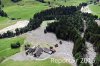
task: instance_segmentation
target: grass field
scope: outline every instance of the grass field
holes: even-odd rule
[[[66,0],[66,3],[65,0],[54,0],[56,1],[52,0],[45,0],[46,2],[50,1],[52,3],[60,5],[70,6],[74,5],[72,6],[77,6],[81,3],[84,2],[88,2],[88,0]]]
[[[21,42],[19,43],[23,44],[24,42],[24,37],[15,37],[17,38],[12,38],[0,39],[0,58],[6,58],[20,51],[20,49],[11,49],[10,44],[11,46],[11,43]]]
[[[100,6],[98,5],[89,5],[89,6],[91,10],[94,15],[98,15],[100,18]]]
[[[3,4],[6,6],[2,9],[8,14],[9,17],[14,18],[28,19],[32,17],[33,17],[34,14],[41,11],[46,9],[50,7],[48,6],[44,3],[41,3],[34,0],[23,0],[17,3],[10,2],[12,1],[10,0],[3,0]],[[55,4],[66,5],[66,6],[75,5],[75,6],[78,5],[83,2],[87,2],[89,0],[67,0],[65,3],[65,0],[55,0],[57,1],[51,0],[46,0],[44,1],[49,1]]]
[[[3,8],[3,10],[7,13],[9,17],[14,18],[28,19],[32,18],[34,14],[39,12],[48,8],[48,6],[43,5],[45,4],[39,3],[34,3],[36,4],[32,4],[28,5],[29,4],[25,5],[26,4],[22,5],[17,5],[6,7]]]
[[[16,23],[16,21],[9,20],[9,19],[4,17],[0,17],[0,29],[2,29],[8,26],[12,25]]]
[[[11,0],[2,0],[3,3],[4,4],[4,8],[3,9],[8,15],[10,18],[4,18],[4,17],[0,17],[0,29],[5,28],[6,27],[16,23],[16,21],[14,22],[13,20],[10,19],[10,18],[22,18],[20,20],[28,20],[33,17],[34,14],[43,10],[50,8],[44,4],[39,2],[37,2],[33,0],[23,0],[17,3],[13,3],[13,2],[11,2]]]
[[[70,64],[66,63],[59,63],[61,64],[56,63],[52,63],[50,59],[46,59],[48,60],[40,61],[20,61],[22,62],[15,61],[11,61],[11,60],[6,62],[2,64],[0,64],[0,66],[72,66]]]

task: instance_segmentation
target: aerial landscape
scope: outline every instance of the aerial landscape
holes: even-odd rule
[[[0,0],[0,66],[100,66],[100,0]]]

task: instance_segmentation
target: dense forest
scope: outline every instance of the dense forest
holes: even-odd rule
[[[15,30],[15,33],[11,32],[12,31],[7,31],[7,33],[1,34],[0,33],[0,38],[11,37],[19,35],[28,31],[34,30],[35,29],[39,27],[40,27],[41,23],[45,20],[55,20],[55,22],[48,24],[47,28],[46,26],[46,31],[48,32],[52,32],[56,34],[57,38],[65,40],[73,41],[74,42],[73,57],[74,55],[75,59],[78,59],[77,65],[80,66],[89,66],[89,64],[87,63],[82,63],[80,62],[81,58],[84,58],[86,54],[86,46],[85,42],[87,41],[91,42],[94,46],[95,50],[98,54],[99,56],[100,52],[100,28],[95,21],[98,17],[91,14],[84,13],[80,12],[80,6],[82,6],[82,3],[81,5],[77,7],[75,6],[68,6],[70,7],[66,6],[68,7],[62,6],[58,7],[49,9],[47,10],[45,10],[34,15],[32,19],[31,17],[29,24],[26,27],[18,29]],[[86,21],[87,28],[85,32],[85,36],[83,37],[81,37],[81,35],[84,31],[84,21]],[[96,63],[94,63],[94,66],[98,66],[99,62],[100,63],[96,58]],[[84,6],[87,4],[83,4]]]

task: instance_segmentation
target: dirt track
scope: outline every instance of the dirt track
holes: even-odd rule
[[[15,32],[16,27],[17,28],[21,28],[27,26],[27,24],[30,22],[27,20],[21,20],[23,21],[18,21],[16,24],[12,25],[0,30],[0,34],[7,32],[8,30],[11,31]]]

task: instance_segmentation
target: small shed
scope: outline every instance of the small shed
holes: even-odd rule
[[[45,53],[52,54],[52,51],[51,50],[47,48],[43,48],[43,50]]]

